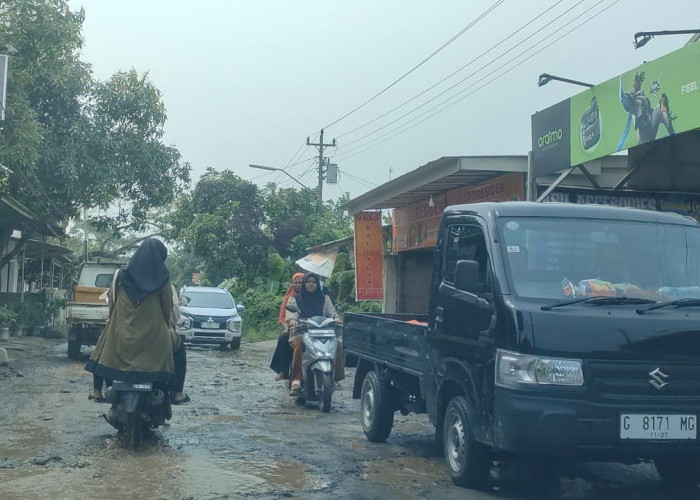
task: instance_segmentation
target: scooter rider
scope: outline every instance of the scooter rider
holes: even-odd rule
[[[335,318],[337,322],[341,321],[330,298],[322,293],[319,287],[319,277],[312,273],[307,273],[303,279],[300,293],[289,299],[288,304],[296,306],[298,313],[286,310],[286,320],[290,327],[290,333],[289,342],[293,350],[291,374],[291,390],[296,391],[301,388],[302,370],[303,339],[298,327],[298,317],[306,318],[321,316],[329,318]],[[336,354],[335,366],[336,370],[335,375],[336,381],[344,379],[345,374],[342,348],[339,344]]]
[[[168,326],[173,314],[174,301],[169,272],[164,263],[167,253],[165,245],[157,239],[146,238],[123,270],[117,272],[109,294],[110,317],[104,331],[100,337],[93,353],[86,365],[86,370],[100,377],[134,383],[146,380],[166,385],[183,381],[186,363],[184,349],[179,339]],[[176,387],[173,403],[177,404],[190,399],[182,393],[182,387]]]

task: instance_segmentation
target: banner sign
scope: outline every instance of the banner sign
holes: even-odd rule
[[[434,206],[430,207],[430,200],[424,200],[402,207],[394,209],[392,220],[392,248],[395,252],[422,248],[428,248],[436,245],[441,218],[446,205],[446,195],[432,197]]]
[[[549,202],[564,202],[580,204],[598,204],[659,211],[672,212],[693,217],[700,220],[700,195],[696,195],[684,193],[674,193],[652,192],[599,190],[583,188],[572,188],[558,187],[555,192],[550,193],[544,201]],[[546,191],[546,186],[538,186],[538,196]]]
[[[356,300],[383,300],[383,242],[381,212],[361,212],[354,215],[355,271]]]
[[[296,265],[305,270],[319,275],[320,276],[328,278],[331,276],[339,250],[338,246],[337,247],[321,248],[313,251],[303,258],[296,261]]]
[[[392,249],[397,252],[422,248],[431,248],[435,246],[442,216],[446,206],[493,201],[519,201],[524,199],[525,187],[523,173],[510,173],[474,186],[470,186],[450,191],[443,195],[433,197],[433,207],[430,206],[430,200],[424,200],[394,210],[392,232]]]
[[[537,177],[606,156],[610,154],[676,134],[700,128],[700,43],[693,43],[657,59],[645,63],[634,69],[584,91],[547,109],[532,115],[532,158],[533,175]]]

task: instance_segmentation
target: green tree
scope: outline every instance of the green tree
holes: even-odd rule
[[[3,188],[38,215],[35,226],[24,231],[23,240],[31,236],[32,231],[50,224],[60,224],[79,215],[81,208],[118,206],[117,216],[103,216],[96,222],[115,231],[144,228],[150,210],[173,201],[173,196],[189,182],[189,165],[181,162],[178,150],[161,142],[166,115],[160,93],[145,75],[140,75],[134,70],[117,74],[105,82],[93,81],[89,65],[80,60],[84,11],[71,12],[66,0],[8,0],[0,3],[0,40],[13,45],[18,51],[11,58],[8,73],[8,94],[6,120],[0,129],[0,162],[12,171]],[[4,247],[11,227],[0,227],[0,247]]]
[[[242,179],[229,170],[218,172],[208,168],[193,190],[191,194],[182,197],[176,210],[171,216],[172,229],[169,236],[179,242],[185,250],[203,261],[204,276],[209,284],[217,285],[229,278],[236,278],[242,282],[247,282],[256,276],[264,274],[267,269],[269,240],[262,229],[264,220],[260,194],[256,185]]]

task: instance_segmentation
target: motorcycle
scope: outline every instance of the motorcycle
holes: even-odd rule
[[[112,405],[108,413],[104,415],[106,421],[118,430],[118,438],[122,446],[136,451],[143,443],[145,434],[147,430],[156,428],[172,417],[170,394],[167,387],[149,382],[129,383],[115,380],[105,393],[105,399]]]
[[[309,318],[300,318],[298,327],[302,333],[304,352],[302,358],[302,369],[303,375],[302,386],[297,396],[298,402],[303,403],[310,402],[317,402],[319,410],[326,413],[330,411],[335,384],[335,358],[338,345],[338,337],[336,331],[337,323],[335,319],[321,316],[316,316]],[[297,312],[297,308],[293,305],[287,305],[287,309],[293,312]]]

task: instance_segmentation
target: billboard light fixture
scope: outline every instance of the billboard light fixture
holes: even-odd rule
[[[634,47],[637,49],[642,47],[647,44],[650,40],[656,36],[674,35],[691,34],[696,34],[700,33],[700,29],[693,29],[691,30],[667,30],[659,31],[639,32],[635,33],[634,38]]]
[[[575,80],[560,77],[546,73],[542,73],[539,77],[538,82],[538,86],[541,87],[553,80],[569,83],[590,88],[594,86],[594,85],[587,83]]]

